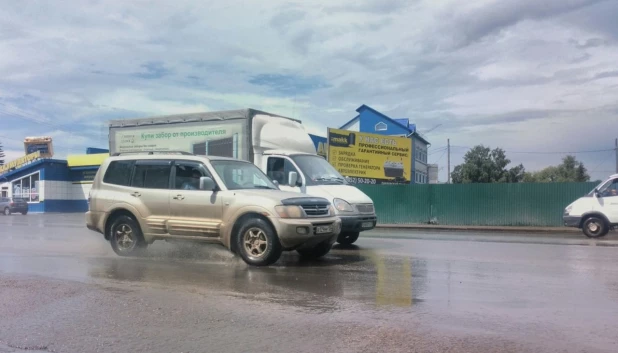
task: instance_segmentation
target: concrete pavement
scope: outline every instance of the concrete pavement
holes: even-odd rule
[[[99,234],[85,230],[77,217],[32,217],[19,215],[0,219],[0,352],[21,352],[28,349],[56,352],[445,352],[617,352],[618,340],[614,332],[618,322],[618,257],[615,235],[599,241],[571,236],[437,232],[381,230],[364,235],[354,247],[337,247],[320,261],[303,261],[294,253],[287,253],[276,265],[266,268],[251,268],[219,246],[153,244],[143,258],[119,258]]]

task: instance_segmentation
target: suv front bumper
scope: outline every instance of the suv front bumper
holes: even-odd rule
[[[342,228],[342,221],[337,217],[327,217],[329,218],[309,219],[300,219],[272,218],[271,220],[276,229],[280,241],[284,249],[292,249],[300,247],[310,247],[318,244],[324,241],[329,240],[331,244],[335,242]]]

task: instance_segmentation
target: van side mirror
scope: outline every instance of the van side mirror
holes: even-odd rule
[[[215,188],[215,183],[213,179],[209,177],[200,177],[199,188],[200,190],[204,190],[213,191]]]
[[[290,171],[288,175],[288,185],[291,186],[296,186],[298,181],[298,173],[294,171]]]
[[[276,180],[272,180],[273,184],[278,187],[279,187],[279,182]]]

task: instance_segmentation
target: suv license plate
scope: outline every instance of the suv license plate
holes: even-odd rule
[[[316,234],[332,233],[332,226],[317,226],[316,229]]]
[[[373,222],[364,222],[361,224],[362,228],[369,228],[373,227]]]

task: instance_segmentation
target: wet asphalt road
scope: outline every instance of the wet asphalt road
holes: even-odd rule
[[[338,247],[320,261],[304,262],[291,252],[270,268],[251,268],[219,246],[155,243],[144,258],[119,258],[101,236],[84,229],[81,215],[19,215],[0,218],[0,352],[379,352],[618,352],[618,234],[614,233],[602,240],[589,240],[578,234],[552,235],[528,235],[385,231],[368,233],[350,248]]]

